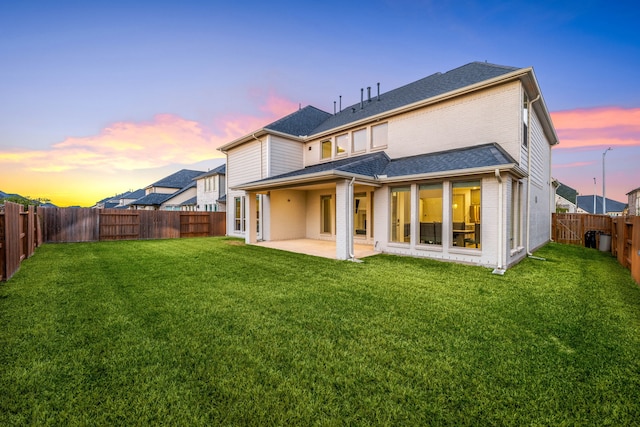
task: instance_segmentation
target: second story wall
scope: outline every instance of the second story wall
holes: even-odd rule
[[[243,144],[228,151],[227,156],[227,173],[228,187],[231,188],[237,185],[261,179],[266,176],[266,166],[262,150],[266,142],[257,140]]]
[[[305,166],[355,155],[384,150],[392,158],[396,158],[467,147],[480,144],[495,142],[501,145],[510,155],[519,160],[521,155],[520,146],[522,138],[522,89],[519,81],[514,81],[503,85],[462,96],[385,119],[364,124],[310,141],[304,146]],[[331,156],[323,158],[323,144],[327,141],[331,141]],[[365,148],[355,142],[356,138],[366,135]],[[387,134],[375,141],[377,129],[384,130]],[[362,130],[366,132],[355,135]]]
[[[269,176],[274,176],[300,169],[304,167],[303,151],[304,145],[300,142],[288,140],[281,137],[271,135],[269,138],[269,158],[268,162],[269,166]]]

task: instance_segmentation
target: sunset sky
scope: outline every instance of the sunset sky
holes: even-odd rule
[[[224,161],[216,147],[309,104],[330,112],[341,94],[345,106],[359,101],[360,89],[380,82],[382,93],[439,71],[443,72],[476,60],[519,67],[533,66],[561,142],[553,151],[553,177],[587,195],[602,192],[602,155],[606,148],[606,197],[626,203],[626,193],[640,186],[640,53],[640,3],[628,1],[503,1],[391,0],[304,2],[300,1],[100,1],[23,1],[0,3],[0,190],[34,198],[47,198],[59,206],[90,206],[104,197],[143,187],[184,167],[206,171]]]

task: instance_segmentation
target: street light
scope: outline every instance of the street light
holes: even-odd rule
[[[606,203],[605,182],[605,159],[606,153],[613,149],[610,147],[603,152],[602,167],[602,173],[603,199],[603,214],[607,215],[606,214]]]
[[[594,215],[597,214],[596,207],[596,178],[594,177],[593,179],[594,183],[594,187],[593,204],[593,209]]]

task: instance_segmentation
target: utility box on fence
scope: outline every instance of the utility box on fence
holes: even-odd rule
[[[585,233],[584,237],[584,241],[585,247],[590,248],[596,248],[596,231],[590,230]]]
[[[602,233],[600,235],[599,250],[603,252],[611,252],[611,235],[609,234]]]

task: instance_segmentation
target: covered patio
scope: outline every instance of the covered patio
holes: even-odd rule
[[[337,259],[336,252],[336,241],[309,239],[294,239],[292,240],[268,241],[255,242],[255,245],[292,252],[333,259]],[[359,259],[380,253],[374,250],[373,245],[367,244],[356,244],[354,246],[354,254],[356,259]]]

